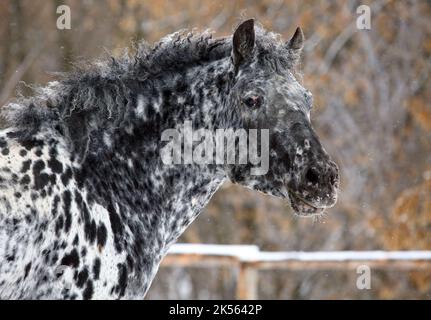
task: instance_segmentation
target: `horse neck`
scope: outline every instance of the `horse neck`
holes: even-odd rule
[[[188,120],[192,122],[194,127],[215,128],[221,121],[230,84],[229,64],[227,59],[200,67],[196,67],[183,74],[170,75],[168,79],[158,79],[149,85],[144,83],[139,91],[135,93],[136,105],[128,112],[131,116],[125,122],[124,127],[113,132],[104,134],[108,145],[107,151],[97,154],[89,154],[82,166],[82,172],[90,199],[114,210],[123,220],[124,230],[128,228],[134,235],[134,240],[129,243],[118,243],[125,250],[148,252],[148,250],[161,257],[169,244],[173,242],[198,215],[225,178],[225,174],[221,167],[193,164],[168,166],[163,164],[160,154],[161,136],[163,130],[181,125]],[[145,256],[145,259],[156,260],[158,258]]]

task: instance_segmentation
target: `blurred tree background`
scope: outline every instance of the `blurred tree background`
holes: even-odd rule
[[[425,0],[397,1],[386,0],[376,1],[337,0],[331,1],[232,0],[210,1],[195,0],[155,1],[121,0],[1,0],[0,5],[0,106],[19,93],[30,94],[32,85],[41,85],[55,79],[55,72],[69,70],[74,62],[101,57],[107,51],[118,54],[138,40],[157,41],[160,37],[183,28],[213,29],[218,37],[229,35],[241,19],[254,17],[266,28],[281,34],[288,40],[298,24],[302,27],[307,39],[299,69],[302,83],[314,94],[313,123],[327,150],[341,167],[341,191],[339,201],[322,222],[294,217],[287,203],[229,184],[224,185],[204,212],[181,238],[181,242],[232,244],[256,244],[263,250],[400,250],[431,249],[431,178],[431,3]],[[265,271],[260,274],[259,297],[280,299],[309,298],[431,298],[431,272],[401,272],[388,270],[373,271],[372,290],[356,290],[356,273],[339,271]],[[235,271],[225,269],[195,270],[177,268],[160,270],[147,298],[234,298]],[[371,6],[371,30],[356,29],[357,7],[362,4]],[[58,30],[56,8],[62,4],[70,5],[72,21],[70,30]]]

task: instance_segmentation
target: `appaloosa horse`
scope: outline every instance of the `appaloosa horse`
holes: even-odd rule
[[[135,54],[94,64],[71,73],[39,90],[33,97],[20,99],[3,107],[2,116],[7,125],[0,133],[0,297],[4,299],[77,298],[143,298],[167,249],[197,216],[225,179],[290,201],[293,210],[300,215],[319,214],[335,204],[338,186],[338,168],[324,150],[310,124],[311,94],[294,79],[293,70],[303,45],[303,32],[298,28],[290,41],[282,42],[279,36],[254,26],[253,19],[239,25],[232,37],[213,39],[209,33],[175,33],[162,39],[153,47],[142,45]],[[165,129],[176,128],[186,121],[191,121],[194,128],[265,128],[269,130],[269,171],[264,175],[250,175],[250,164],[197,164],[167,165],[161,161],[160,150],[163,146],[160,135]]]

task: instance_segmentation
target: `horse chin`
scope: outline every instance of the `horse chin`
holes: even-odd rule
[[[304,217],[309,217],[323,214],[326,208],[327,207],[315,207],[292,192],[289,192],[289,197],[291,206],[296,215]]]

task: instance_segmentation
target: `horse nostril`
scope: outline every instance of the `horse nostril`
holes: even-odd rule
[[[317,184],[319,180],[319,176],[317,172],[314,169],[310,168],[306,173],[305,177],[307,181],[312,183],[313,184]]]

